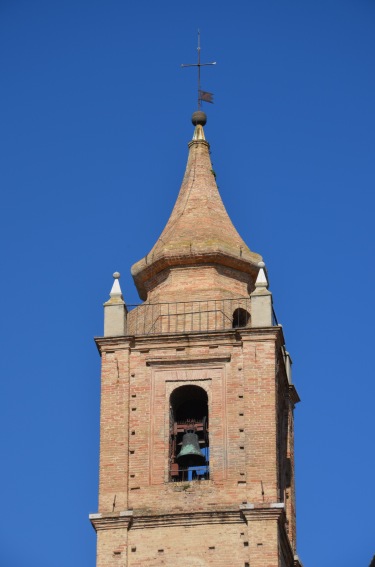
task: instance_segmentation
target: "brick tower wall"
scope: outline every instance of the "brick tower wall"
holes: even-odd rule
[[[98,339],[102,354],[102,387],[99,516],[110,518],[103,529],[98,530],[98,567],[154,565],[184,565],[185,558],[192,558],[186,565],[214,565],[246,567],[293,565],[293,555],[289,543],[280,548],[280,529],[286,540],[286,525],[280,488],[279,425],[280,387],[287,397],[287,384],[275,378],[282,336],[281,328],[273,327],[266,329],[244,329],[236,331],[200,334]],[[171,482],[169,476],[170,394],[181,385],[197,385],[207,393],[209,413],[210,479],[190,482]],[[125,526],[117,519],[126,510],[130,522]],[[289,505],[288,514],[294,513]]]

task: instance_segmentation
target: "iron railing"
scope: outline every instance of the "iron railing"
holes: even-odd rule
[[[172,468],[170,471],[170,481],[175,482],[188,481],[203,480],[207,480],[210,478],[209,471],[209,465],[202,465],[200,466],[189,467],[188,469],[180,469],[176,473]]]
[[[250,298],[238,298],[236,299],[206,300],[181,302],[133,305],[127,305],[129,312],[127,318],[127,333],[135,335],[145,335],[194,332],[217,331],[251,326],[250,307]]]

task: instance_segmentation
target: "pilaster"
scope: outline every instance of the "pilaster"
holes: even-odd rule
[[[97,341],[100,347],[102,359],[101,390],[100,446],[99,502],[99,513],[106,513],[113,512],[128,508],[129,428],[129,356],[130,348],[129,339],[105,339],[101,341]]]
[[[277,327],[246,330],[241,331],[241,336],[243,344],[244,371],[244,426],[246,442],[246,487],[247,501],[259,503],[277,502],[279,498],[278,492],[277,443],[277,420],[275,368],[276,364],[276,344],[282,331]]]

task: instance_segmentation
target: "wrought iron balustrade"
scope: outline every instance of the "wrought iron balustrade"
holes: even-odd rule
[[[209,465],[205,465],[190,467],[186,469],[180,469],[176,470],[174,469],[170,469],[170,481],[175,482],[188,481],[205,480],[209,480],[210,476],[209,471]]]
[[[250,309],[250,298],[239,298],[235,299],[206,300],[168,303],[132,305],[127,305],[129,312],[127,318],[128,329],[126,333],[136,335],[144,335],[212,331],[216,331],[251,326]]]

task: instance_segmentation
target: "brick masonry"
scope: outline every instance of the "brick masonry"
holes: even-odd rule
[[[197,565],[236,565],[243,567],[247,562],[252,566],[294,565],[295,535],[293,476],[287,483],[288,458],[292,458],[293,432],[291,425],[293,404],[290,398],[281,349],[283,342],[281,327],[246,329],[204,334],[143,337],[102,338],[97,340],[102,356],[101,435],[99,509],[101,526],[98,530],[98,567],[184,564],[183,559],[196,557]],[[190,482],[170,482],[168,469],[169,425],[169,402],[172,391],[181,384],[199,385],[207,392],[210,423],[210,479]],[[110,527],[123,510],[132,512],[131,525]],[[252,509],[243,512],[240,506],[255,505]],[[283,534],[284,548],[281,548],[279,532]],[[282,504],[283,508],[272,508],[276,503]],[[102,518],[109,518],[108,526]],[[286,414],[287,420],[279,418]]]
[[[246,327],[205,331],[176,326],[171,334],[161,326],[160,334],[140,334],[134,321],[145,312],[141,307],[128,313],[125,336],[107,336],[96,339],[102,362],[101,391],[99,508],[90,519],[97,532],[97,567],[212,567],[295,567],[300,565],[296,555],[296,524],[295,520],[293,410],[298,397],[287,376],[283,332],[280,326],[251,327],[251,316]],[[132,272],[144,305],[192,301],[248,299],[254,290],[261,257],[249,250],[231,223],[218,192],[212,169],[207,141],[190,142],[189,160],[178,199],[166,227],[151,253],[133,267]],[[198,386],[207,394],[209,419],[210,479],[171,482],[169,472],[170,415],[171,395],[181,385]],[[118,323],[111,319],[113,310],[108,312],[107,329],[117,328]]]

